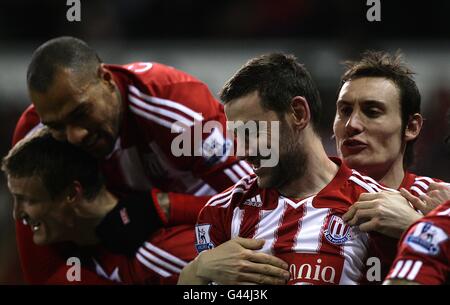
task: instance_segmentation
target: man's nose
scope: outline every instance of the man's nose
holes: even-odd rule
[[[249,158],[256,157],[258,153],[258,143],[257,139],[251,139],[253,140],[244,141],[246,140],[239,141],[238,139],[237,144],[238,150],[237,148],[236,157],[240,160],[244,160]]]
[[[86,137],[88,134],[88,130],[80,126],[68,125],[66,128],[66,133],[67,141],[72,144],[75,145],[81,145],[83,141]]]
[[[14,201],[13,210],[13,219],[16,220],[23,218],[24,214],[25,214],[23,210],[21,205],[19,203],[15,202]]]
[[[347,134],[351,136],[354,135],[361,133],[364,129],[364,125],[360,115],[358,112],[353,112],[347,121],[345,127]]]

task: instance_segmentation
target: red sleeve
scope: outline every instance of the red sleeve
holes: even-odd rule
[[[231,232],[230,227],[230,221],[231,217],[229,217],[230,209],[223,206],[232,199],[225,194],[232,189],[230,189],[222,193],[212,197],[200,212],[195,229],[196,240],[195,245],[198,253],[215,247],[225,242],[230,239]]]
[[[183,226],[177,226],[166,228],[162,228],[150,237],[147,242],[143,243],[136,253],[135,257],[130,259],[129,264],[130,272],[132,275],[133,283],[144,284],[176,284],[181,271],[189,262],[195,258],[197,254],[194,245],[194,231],[192,225],[185,225]]]
[[[160,125],[152,124],[151,129],[155,135],[153,138],[171,161],[181,170],[190,171],[196,176],[203,179],[216,193],[221,191],[234,184],[243,177],[252,174],[252,169],[243,161],[239,162],[235,157],[231,156],[233,145],[232,140],[226,137],[226,120],[222,105],[212,96],[207,86],[199,81],[189,81],[171,84],[162,87],[160,96],[169,102],[173,102],[180,106],[176,113],[176,118],[182,117],[184,122],[192,126],[185,128],[185,132],[172,132],[170,128]],[[174,116],[173,121],[177,121]]]
[[[166,114],[159,117],[172,123],[181,120],[186,123],[184,132],[172,132],[171,128],[141,118],[142,129],[149,133],[150,138],[157,143],[163,153],[179,170],[191,172],[195,177],[201,178],[204,183],[196,191],[194,196],[185,194],[170,194],[171,211],[176,223],[192,223],[208,198],[198,200],[194,197],[211,196],[233,185],[243,177],[253,173],[251,167],[244,161],[239,161],[232,155],[233,147],[233,141],[226,136],[226,120],[222,105],[214,98],[206,85],[183,72],[174,69],[165,71],[160,65],[155,65],[143,78],[146,82],[148,93],[152,98],[159,98],[160,110]],[[165,79],[160,76],[157,80],[152,77],[151,73],[167,75]],[[171,107],[165,107],[164,103],[169,103]],[[144,99],[144,95],[139,96]]]
[[[168,193],[170,205],[170,210],[169,225],[190,224],[194,225],[196,222],[199,214],[201,210],[211,197],[212,196],[195,196],[183,194],[175,193]]]
[[[396,258],[387,278],[388,279],[408,280],[422,284],[430,285],[445,284],[450,271],[450,243],[448,237],[450,224],[449,209],[447,209],[447,215],[439,216],[424,217],[422,220],[415,224],[405,233],[399,246],[399,250]]]
[[[40,120],[32,105],[26,109],[17,122],[12,141],[12,146],[13,146],[19,141],[23,138],[35,127],[40,123]]]
[[[153,202],[159,204],[154,204],[159,217],[162,221],[165,226],[172,226],[188,224],[191,225],[195,225],[199,213],[203,207],[208,201],[213,196],[196,196],[188,194],[168,192],[168,196],[170,208],[169,209],[169,218],[167,219],[166,215],[160,205],[158,201],[158,194],[162,192],[158,188],[153,188],[151,193]]]

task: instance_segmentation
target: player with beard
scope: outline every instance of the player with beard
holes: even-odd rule
[[[254,134],[250,133],[243,139],[238,136],[237,145],[246,153],[241,157],[252,164],[255,174],[245,177],[232,187],[211,199],[200,213],[196,228],[198,257],[184,268],[179,279],[179,284],[205,284],[213,281],[222,284],[261,283],[264,277],[278,277],[283,273],[288,284],[359,284],[365,277],[364,270],[366,259],[372,255],[368,246],[370,238],[368,234],[360,232],[358,228],[345,225],[342,216],[362,193],[372,189],[371,184],[380,189],[385,188],[349,168],[338,159],[327,156],[317,131],[321,109],[319,93],[309,73],[293,56],[275,53],[252,59],[237,72],[225,85],[221,95],[228,121],[237,122],[255,122],[259,127]],[[252,251],[234,251],[243,245],[260,254],[271,254],[285,261],[289,271],[281,273],[275,268],[261,268],[259,273],[252,272],[263,260],[245,260]],[[267,158],[261,151],[261,147],[267,147],[268,138],[279,145],[270,145],[270,157],[280,161],[274,166],[266,166]],[[256,239],[260,244],[248,247],[247,240],[242,238]],[[263,122],[270,122],[270,128],[261,128]],[[241,131],[237,128],[237,134],[248,134]],[[257,141],[251,141],[249,137],[256,137]],[[279,122],[279,131],[274,123]]]
[[[136,62],[125,65],[104,64],[96,52],[84,42],[73,37],[58,37],[43,44],[33,54],[27,73],[28,91],[33,104],[25,111],[17,124],[14,135],[13,144],[45,125],[49,127],[54,138],[77,146],[101,160],[102,172],[106,178],[108,189],[118,197],[138,191],[148,191],[148,204],[152,209],[150,219],[143,225],[152,227],[153,231],[160,231],[158,249],[166,251],[164,243],[184,243],[185,247],[177,248],[184,253],[172,253],[173,256],[185,257],[184,252],[189,252],[192,259],[197,253],[191,246],[194,240],[193,228],[199,211],[210,197],[232,185],[242,177],[252,172],[249,166],[229,155],[233,143],[224,137],[225,116],[222,105],[216,101],[205,84],[189,74],[156,62]],[[32,231],[41,229],[39,225],[33,227],[22,225],[23,214],[17,219],[16,226],[17,241],[25,282],[38,284],[47,283],[54,274],[67,269],[66,262],[58,254],[57,244],[47,247],[36,247],[32,241]],[[186,132],[194,131],[198,125],[202,129],[206,123],[215,123],[214,128],[202,134],[195,146],[191,145],[189,153],[177,157],[172,151],[173,139]],[[166,228],[174,228],[190,224],[190,239],[168,234],[164,239]],[[157,274],[173,275],[174,270],[167,270],[151,255],[149,267]],[[63,276],[57,284],[67,282]]]

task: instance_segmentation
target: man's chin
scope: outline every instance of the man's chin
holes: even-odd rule
[[[101,159],[102,159],[109,155],[113,150],[113,145],[110,144],[105,141],[98,141],[98,143],[92,147],[85,149],[85,151],[96,158]]]
[[[371,159],[363,156],[361,155],[349,155],[351,156],[346,156],[343,160],[348,167],[352,169],[356,170],[362,173],[366,171],[368,167],[369,168],[373,167],[373,163]]]
[[[266,175],[260,175],[262,176],[257,176],[257,181],[258,187],[262,189],[265,188],[269,188],[274,187],[275,184],[273,182],[270,176]]]
[[[45,246],[51,244],[51,242],[49,242],[47,238],[38,236],[33,236],[33,241],[36,245],[41,246]]]

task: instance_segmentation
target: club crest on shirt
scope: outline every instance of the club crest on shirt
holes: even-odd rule
[[[214,248],[214,244],[211,242],[211,238],[210,237],[209,232],[211,225],[209,224],[204,224],[200,225],[196,225],[195,229],[196,235],[196,243],[195,245],[198,252],[199,253],[203,251],[208,250]]]
[[[440,228],[436,226],[429,222],[424,222],[418,224],[413,233],[408,235],[405,240],[408,246],[409,246],[414,250],[418,252],[423,253],[434,256],[439,253],[439,244],[444,241],[448,238],[447,234]]]
[[[339,245],[343,244],[350,239],[351,236],[350,227],[344,223],[344,221],[339,216],[333,215],[332,215],[326,230],[325,229],[324,234],[327,240],[331,243]]]

